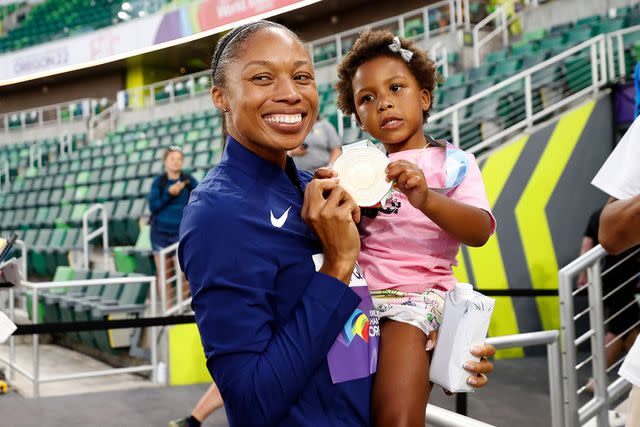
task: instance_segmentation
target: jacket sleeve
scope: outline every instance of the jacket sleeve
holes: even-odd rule
[[[189,281],[193,297],[192,304],[207,359],[207,367],[221,391],[231,425],[277,425],[287,413],[326,357],[340,330],[360,301],[360,297],[341,281],[321,273],[313,273],[287,320],[276,328],[274,306],[276,305],[274,288],[287,285],[278,282],[278,263],[269,248],[269,242],[261,239],[249,216],[237,207],[227,209],[205,205],[196,199],[184,211],[179,252],[181,265]],[[203,230],[216,230],[215,238],[210,234]]]
[[[160,183],[160,178],[156,177],[152,183],[151,190],[148,196],[149,208],[152,214],[156,214],[169,202],[172,197],[168,191],[168,185],[161,194]]]

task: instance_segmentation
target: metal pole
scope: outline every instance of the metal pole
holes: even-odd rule
[[[596,45],[592,44],[590,47],[591,63],[592,83],[594,95],[598,92],[598,79],[597,72],[598,74],[597,61],[597,54]]]
[[[621,34],[618,34],[617,39],[618,60],[620,77],[626,77],[626,63],[624,46],[623,42],[623,38]]]
[[[547,345],[548,364],[549,374],[550,401],[551,405],[551,415],[552,427],[562,427],[564,420],[562,410],[563,410],[562,393],[562,379],[559,342],[557,340]]]
[[[558,274],[559,285],[561,326],[562,340],[561,352],[562,350],[562,361],[564,408],[565,426],[570,427],[576,427],[578,422],[577,415],[577,397],[576,392],[577,374],[575,370],[576,361],[575,340],[575,326],[573,322],[574,310],[572,291],[571,275],[563,269]]]
[[[465,393],[456,393],[456,413],[466,416],[468,415],[467,402],[467,394]]]
[[[602,297],[602,279],[600,262],[595,262],[588,271],[590,276],[589,280],[591,284],[588,289],[589,304],[590,312],[589,316],[590,320],[590,326],[595,332],[591,339],[591,345],[593,357],[592,367],[594,381],[595,379],[594,397],[602,402],[601,406],[598,410],[596,417],[599,426],[608,426],[608,401],[606,363],[604,334],[605,336],[604,323],[604,313]]]
[[[454,32],[456,27],[457,27],[457,22],[456,5],[454,0],[449,0],[449,24],[450,32]],[[426,32],[429,32],[430,27],[428,22],[429,21],[425,22],[425,26]]]
[[[473,30],[472,33],[473,46],[474,66],[479,68],[480,64],[480,54],[479,37],[479,33],[477,25]]]
[[[167,286],[166,255],[163,251],[159,254],[160,260],[160,284],[159,282],[161,297],[161,309],[163,313],[167,310]]]
[[[152,380],[154,383],[158,382],[158,369],[157,340],[157,330],[155,326],[151,326],[151,354],[152,376]],[[155,318],[157,314],[157,304],[156,283],[156,279],[152,278],[150,283],[151,291],[151,315]]]
[[[39,334],[32,334],[33,350],[33,394],[34,398],[39,397]],[[38,304],[38,287],[33,288],[32,295],[32,304],[33,320],[34,324],[38,324],[39,309]]]
[[[430,29],[429,16],[429,12],[428,8],[424,8],[423,11],[423,17],[424,33],[425,47],[426,45],[426,41],[428,41],[430,37]],[[450,20],[451,22],[453,12],[453,8],[450,4]]]
[[[531,128],[533,126],[533,122],[532,118],[533,114],[532,97],[532,83],[531,74],[528,74],[525,78],[524,82],[525,100],[525,107],[526,113],[527,127]]]
[[[465,31],[469,31],[471,27],[470,19],[470,15],[469,0],[464,0],[464,5],[465,21],[464,25]]]
[[[176,247],[174,258],[174,270],[176,277],[177,304],[180,305],[183,301],[183,281],[182,274],[179,263],[178,254],[177,248]]]
[[[102,216],[103,244],[103,260],[104,270],[107,271],[109,270],[108,259],[108,252],[109,248],[108,239],[108,219],[106,210],[103,205],[101,208],[102,212],[101,218]]]
[[[505,5],[501,5],[501,12],[500,14],[502,22],[503,28],[503,45],[504,47],[508,46],[509,42],[509,26],[506,13],[506,9]]]
[[[9,340],[9,352],[10,350],[9,359],[10,362],[9,367],[9,376],[10,380],[15,380],[15,371],[14,367],[15,363],[15,337],[12,335]],[[10,287],[9,292],[9,312],[10,320],[15,323],[15,300],[14,289]]]
[[[600,70],[601,78],[599,82],[600,86],[606,84],[608,79],[607,73],[606,58],[606,46],[605,39],[603,38],[598,42],[600,50],[599,54],[600,58]]]
[[[616,77],[615,71],[613,51],[613,41],[612,37],[608,37],[607,40],[607,62],[609,69],[609,75],[613,81],[614,79],[615,81],[615,75]]]
[[[452,135],[453,143],[455,147],[460,147],[459,118],[459,110],[455,109],[452,113]]]

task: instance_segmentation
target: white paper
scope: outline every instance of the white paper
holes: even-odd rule
[[[470,392],[475,390],[467,383],[467,379],[471,374],[463,368],[464,364],[469,361],[479,361],[478,357],[472,355],[470,351],[472,347],[484,344],[494,306],[496,301],[474,291],[470,298],[463,301],[452,299],[452,291],[447,293],[442,320],[431,363],[429,380],[452,392]]]
[[[20,286],[22,278],[22,274],[20,270],[20,266],[18,260],[15,258],[10,259],[10,260],[0,264],[0,283],[7,282],[17,287]]]
[[[15,331],[17,327],[9,318],[4,312],[0,311],[0,344],[5,342]]]
[[[633,122],[633,123],[599,171],[592,181],[592,184],[603,191],[616,199],[623,200],[631,198],[640,193],[640,150],[640,117]]]

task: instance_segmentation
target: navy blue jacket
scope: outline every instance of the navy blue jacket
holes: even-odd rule
[[[304,187],[312,177],[307,172],[298,172],[289,158],[286,172],[256,155],[230,137],[221,163],[209,173],[192,195],[185,210],[180,232],[179,259],[189,281],[193,297],[192,304],[207,360],[207,366],[223,397],[230,426],[366,426],[370,424],[370,400],[372,377],[332,384],[326,355],[343,326],[360,301],[360,297],[345,284],[334,278],[315,271],[312,255],[322,252],[318,240],[300,217]]]
[[[152,226],[158,230],[169,233],[178,233],[183,213],[183,209],[187,205],[189,198],[189,188],[194,188],[199,184],[191,175],[186,174],[190,180],[190,185],[185,186],[178,196],[172,196],[169,192],[169,187],[177,182],[177,180],[167,180],[166,185],[161,189],[161,176],[157,176],[152,183],[151,190],[148,197],[149,208],[153,217]]]

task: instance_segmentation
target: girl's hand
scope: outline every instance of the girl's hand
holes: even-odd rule
[[[315,179],[308,183],[305,190],[304,202],[301,213],[302,219],[314,232],[322,244],[324,256],[324,263],[319,272],[335,277],[348,285],[360,248],[360,241],[356,224],[360,219],[360,210],[352,198],[343,188],[338,185],[337,179]]]
[[[470,361],[466,362],[464,366],[465,370],[473,374],[467,378],[467,383],[474,388],[483,388],[488,382],[487,374],[490,374],[494,369],[493,364],[487,359],[495,355],[496,351],[495,347],[489,344],[485,344],[480,346],[476,346],[471,349],[471,353],[475,356],[480,358],[480,362]],[[426,348],[427,351],[431,351],[434,349],[437,338],[438,330],[431,332],[429,335]],[[445,389],[445,393],[450,395],[454,394]]]
[[[406,195],[409,201],[416,209],[423,210],[427,200],[429,192],[427,182],[423,172],[418,165],[405,160],[399,160],[389,164],[386,170],[388,181],[396,181],[396,186],[402,193]]]

